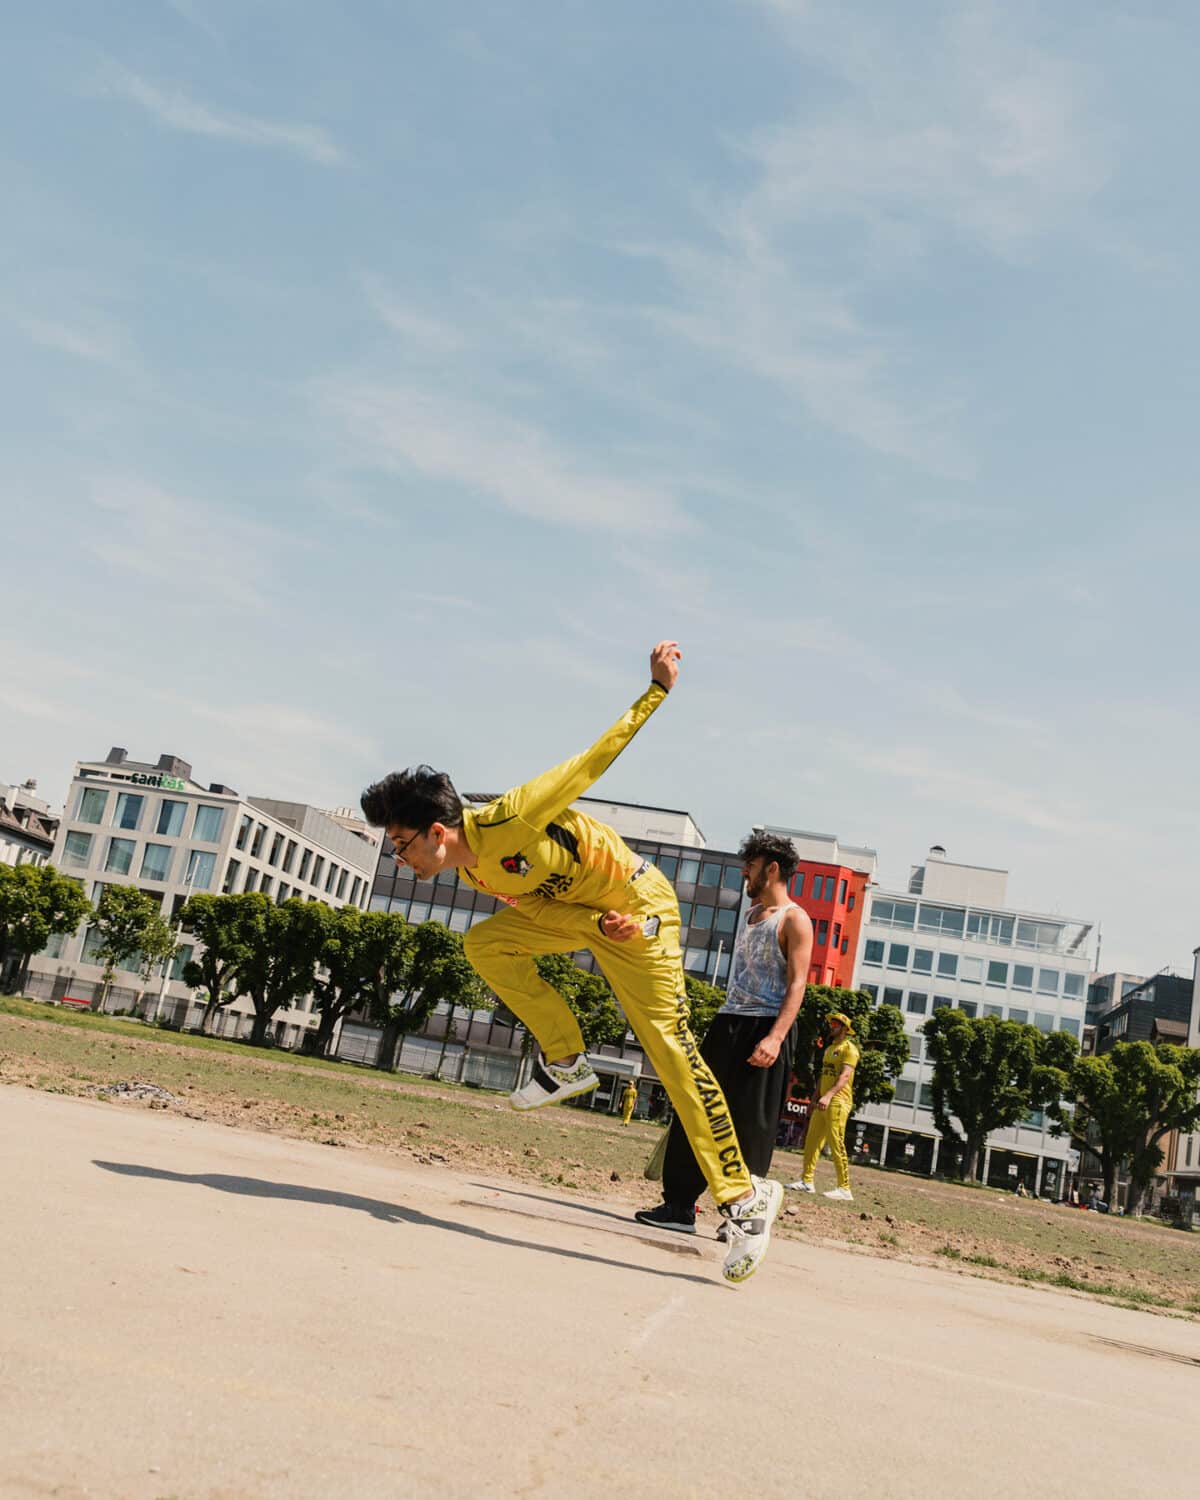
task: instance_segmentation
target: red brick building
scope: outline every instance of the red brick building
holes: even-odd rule
[[[813,924],[814,942],[809,982],[849,988],[855,969],[867,887],[873,882],[877,864],[876,851],[864,847],[840,845],[836,837],[799,830],[770,826],[766,831],[790,837],[801,857],[799,867],[788,889],[792,899],[808,913]]]

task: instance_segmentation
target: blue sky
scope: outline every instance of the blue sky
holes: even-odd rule
[[[649,6],[637,0],[538,0],[452,5],[211,0],[45,3],[0,18],[0,156],[7,224],[0,245],[0,382],[6,582],[0,622],[0,780],[34,775],[58,799],[74,762],[121,744],[143,759],[169,749],[244,792],[346,804],[381,770],[426,758],[470,788],[510,785],[582,747],[639,692],[651,642],[676,636],[686,647],[680,689],[602,784],[609,796],[690,808],[713,843],[729,846],[755,821],[804,826],[877,847],[884,881],[901,880],[933,841],[964,861],[1009,868],[1012,903],[1101,921],[1104,967],[1189,969],[1197,922],[1195,746],[1197,314],[1193,148],[1200,19],[1187,4],[837,4],[781,0]]]

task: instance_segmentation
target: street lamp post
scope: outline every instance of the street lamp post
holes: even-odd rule
[[[164,959],[162,965],[162,974],[160,988],[155,1003],[151,1021],[156,1023],[159,1018],[170,980],[170,967],[174,959],[174,952],[172,955]],[[174,925],[174,933],[177,938],[183,928],[179,917],[191,896],[195,879],[197,865],[192,851],[193,858],[189,862],[188,878],[185,887],[185,899],[176,915]]]

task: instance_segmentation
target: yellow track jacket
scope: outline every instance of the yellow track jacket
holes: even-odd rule
[[[653,682],[634,704],[586,751],[479,808],[463,808],[465,840],[479,858],[475,868],[459,867],[459,879],[517,906],[530,895],[605,910],[613,906],[630,877],[642,862],[611,827],[569,807],[603,774],[665,698],[668,690]]]

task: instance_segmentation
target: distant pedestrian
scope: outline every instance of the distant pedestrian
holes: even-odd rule
[[[829,1145],[837,1176],[837,1186],[823,1194],[828,1198],[841,1201],[854,1201],[850,1188],[849,1165],[845,1142],[845,1132],[853,1107],[852,1085],[854,1072],[860,1057],[859,1048],[849,1039],[854,1029],[850,1020],[844,1013],[835,1013],[828,1020],[830,1036],[824,1050],[821,1073],[821,1093],[814,1103],[807,1131],[801,1178],[787,1186],[802,1192],[815,1193],[813,1183],[816,1161],[824,1144]]]
[[[638,1100],[638,1091],[635,1083],[631,1080],[626,1083],[621,1098],[622,1124],[627,1126],[630,1122],[634,1113]]]

